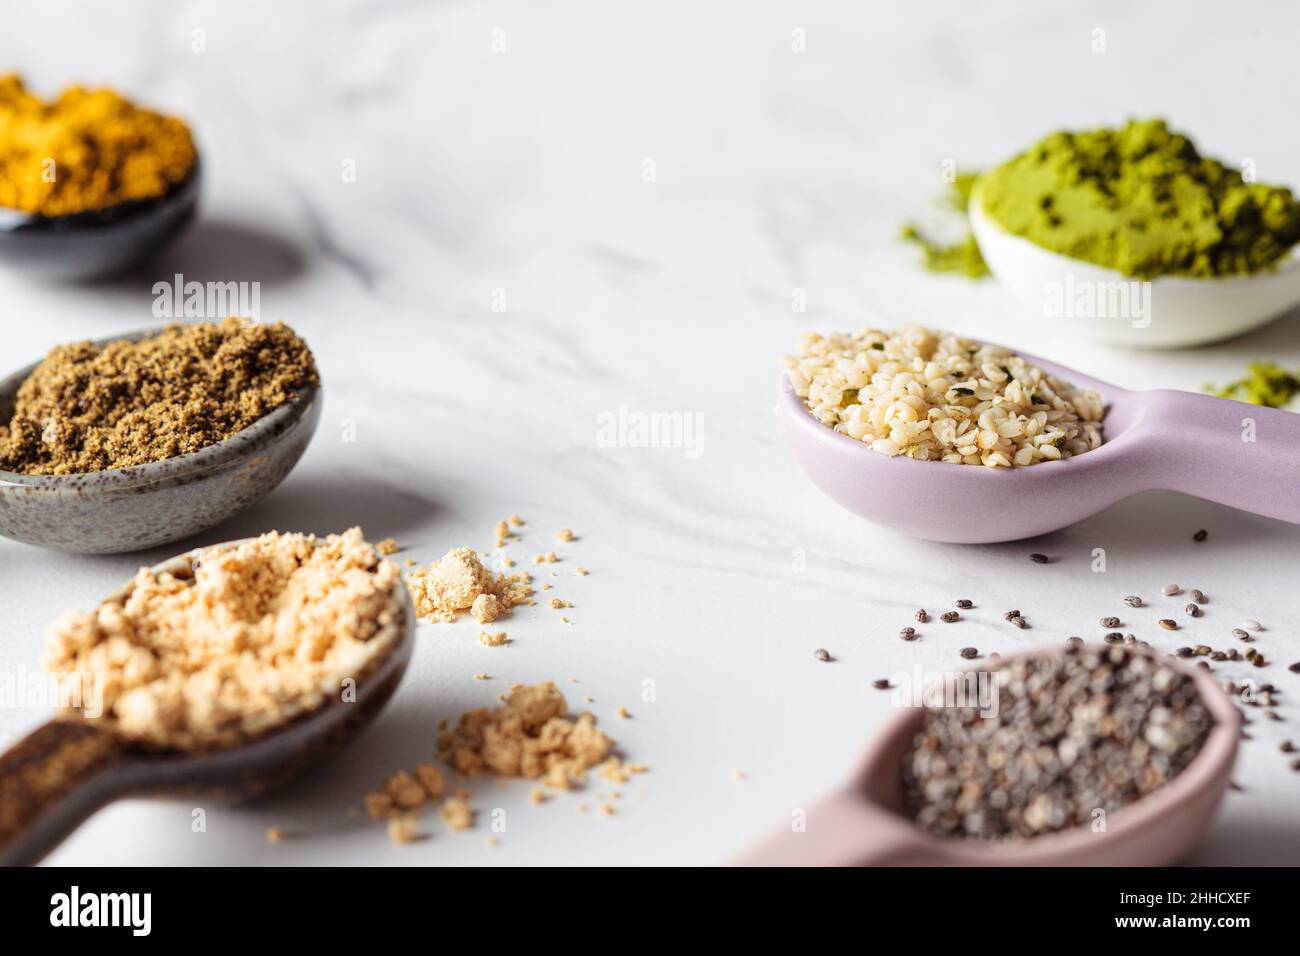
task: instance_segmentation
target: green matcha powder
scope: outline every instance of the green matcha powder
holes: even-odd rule
[[[1123,128],[1055,133],[980,179],[978,198],[986,214],[1011,232],[1052,251],[1143,279],[1166,275],[1206,278],[1235,276],[1269,270],[1300,238],[1300,205],[1289,189],[1246,181],[1240,172],[1212,159],[1202,157],[1187,137],[1170,130],[1163,119],[1131,120]]]

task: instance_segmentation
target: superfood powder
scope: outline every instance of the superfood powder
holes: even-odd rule
[[[982,210],[1007,230],[1049,250],[1143,279],[1172,275],[1205,278],[1250,274],[1271,268],[1300,238],[1300,204],[1288,188],[1247,181],[1238,170],[1201,155],[1187,136],[1171,130],[1162,119],[1132,120],[1120,128],[1054,133],[981,178],[978,188]]]
[[[90,212],[124,202],[158,198],[188,177],[197,163],[197,152],[189,129],[182,120],[138,107],[112,89],[66,88],[57,99],[47,102],[28,92],[18,74],[0,75],[0,205],[48,217]]]
[[[117,341],[102,346],[84,342],[55,347],[19,387],[11,420],[0,425],[0,469],[25,474],[65,475],[140,465],[190,453],[229,438],[295,397],[301,388],[320,383],[312,355],[305,342],[283,323],[257,324],[232,316],[220,322],[170,326],[157,335],[137,342]]]
[[[361,679],[369,665],[401,639],[401,577],[396,565],[379,557],[357,528],[322,539],[310,535],[271,533],[229,549],[208,549],[196,552],[190,577],[140,569],[125,599],[104,602],[92,613],[70,612],[52,626],[47,654],[47,669],[71,679],[89,672],[103,677],[102,716],[94,717],[131,740],[155,747],[194,750],[230,746],[266,733],[338,695],[345,678]]]

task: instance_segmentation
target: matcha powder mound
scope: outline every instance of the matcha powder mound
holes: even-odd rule
[[[1206,391],[1217,396],[1247,403],[1276,408],[1300,410],[1300,372],[1290,373],[1274,362],[1261,361],[1249,363],[1247,375],[1220,388],[1206,386]]]
[[[1008,230],[1050,250],[1143,279],[1172,275],[1202,278],[1237,276],[1271,268],[1300,238],[1300,204],[1287,188],[1245,181],[1240,172],[1201,155],[1186,136],[1170,130],[1162,119],[1130,120],[1123,128],[1055,133],[983,177],[978,186],[983,211]]]
[[[54,348],[18,389],[11,421],[0,425],[0,470],[29,474],[76,474],[155,462],[190,453],[229,438],[294,397],[306,385],[319,383],[313,358],[305,342],[284,324],[260,325],[233,316],[221,322],[171,326],[156,336],[137,342],[117,341],[101,347],[87,341]]]
[[[973,235],[967,225],[961,237],[950,242],[940,241],[915,222],[909,222],[901,229],[901,238],[918,246],[922,252],[924,265],[930,272],[959,274],[972,279],[985,278],[990,274]],[[945,204],[961,214],[964,222],[972,188],[977,178],[977,173],[963,172],[956,175],[945,198]]]

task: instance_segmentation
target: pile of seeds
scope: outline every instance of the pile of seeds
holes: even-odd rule
[[[1110,813],[1159,788],[1181,772],[1198,753],[1215,722],[1198,697],[1194,681],[1149,655],[1120,647],[1070,649],[1063,655],[1012,661],[997,669],[998,714],[983,717],[977,707],[931,709],[903,762],[905,810],[924,828],[941,835],[995,839],[1033,836],[1090,823],[1098,808]]]
[[[1075,456],[1097,448],[1102,444],[1103,402],[1096,392],[1064,382],[1008,350],[933,329],[913,326],[893,331],[865,328],[853,333],[811,334],[804,337],[797,354],[786,358],[787,373],[793,389],[818,421],[887,455],[991,467],[1025,466]]]

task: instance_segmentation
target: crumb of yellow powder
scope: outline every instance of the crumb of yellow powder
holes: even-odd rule
[[[460,614],[468,609],[481,623],[496,619],[526,600],[533,592],[530,576],[526,574],[494,575],[483,566],[477,554],[471,547],[452,548],[440,559],[428,567],[418,569],[407,576],[407,583],[418,614],[432,621],[454,622]]]
[[[419,835],[415,818],[411,815],[404,815],[388,820],[388,833],[390,838],[395,844],[404,845],[412,843],[419,839]]]
[[[440,814],[449,828],[455,831],[464,831],[473,827],[475,816],[473,811],[464,795],[459,794],[446,799],[440,810]]]

